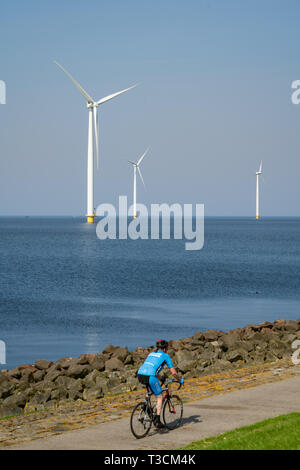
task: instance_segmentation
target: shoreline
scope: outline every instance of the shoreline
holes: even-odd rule
[[[33,364],[21,365],[13,369],[0,371],[0,417],[32,412],[43,408],[54,409],[68,404],[89,402],[111,396],[138,390],[140,386],[136,377],[136,372],[152,348],[143,348],[139,347],[134,350],[128,350],[128,348],[109,345],[99,354],[83,354],[78,358],[64,357],[54,363],[46,360],[38,360]],[[296,321],[280,319],[273,322],[265,322],[258,325],[252,324],[226,332],[211,330],[204,332],[196,332],[193,336],[169,341],[169,353],[179,374],[187,380],[224,372],[232,373],[247,367],[276,363],[289,358],[291,363],[293,341],[300,340],[300,318]]]

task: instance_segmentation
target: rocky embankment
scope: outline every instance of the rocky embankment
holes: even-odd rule
[[[21,365],[14,369],[0,371],[0,417],[59,406],[75,400],[81,400],[88,401],[106,396],[134,390],[140,387],[136,375],[138,367],[153,348],[138,348],[134,351],[111,345],[98,354],[83,354],[78,358],[65,357],[53,363],[45,360],[39,360],[33,365]],[[169,341],[169,352],[179,373],[186,378],[197,377],[227,370],[239,368],[248,365],[276,361],[292,355],[291,345],[293,341],[300,338],[300,319],[296,321],[278,320],[273,323],[266,322],[258,325],[249,325],[244,328],[232,330],[227,332],[208,330],[204,333],[199,331],[191,337]]]

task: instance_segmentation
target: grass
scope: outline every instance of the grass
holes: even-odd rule
[[[44,411],[48,411],[50,409],[44,408],[42,409],[40,409],[28,412],[21,412],[13,415],[9,415],[0,418],[0,421],[5,420],[16,417],[32,415],[33,414],[39,413]]]
[[[290,413],[292,414],[282,415],[275,418],[265,420],[250,426],[242,427],[215,437],[209,438],[199,441],[193,442],[184,448],[186,450],[300,450],[300,413]]]

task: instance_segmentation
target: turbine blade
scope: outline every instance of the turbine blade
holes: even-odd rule
[[[259,173],[262,173],[262,160],[260,163],[259,169]]]
[[[128,162],[135,166],[137,166],[136,163],[129,160],[128,161]]]
[[[117,92],[109,95],[101,99],[96,103],[97,105],[97,106],[106,102],[118,96],[119,95],[124,93],[136,87],[139,84],[136,84],[132,86],[123,90]]]
[[[55,64],[64,71],[66,75],[70,78],[78,89],[88,102],[94,103],[94,100],[88,94],[81,86],[72,76],[63,66],[58,63],[59,62],[54,61]]]
[[[96,153],[97,169],[99,169],[99,149],[98,134],[99,130],[98,129],[98,124],[97,111],[97,107],[95,106],[93,107],[94,125],[95,136],[96,148]]]
[[[137,166],[138,171],[141,179],[144,186],[145,187],[146,187],[144,182],[142,174],[139,167]]]
[[[147,149],[140,158],[137,163],[137,166],[139,166],[145,156],[148,152],[150,148],[149,146]]]

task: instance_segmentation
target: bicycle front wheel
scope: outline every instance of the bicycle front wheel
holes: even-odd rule
[[[180,426],[182,421],[183,413],[183,403],[180,397],[176,395],[172,395],[167,398],[164,404],[163,409],[163,420],[166,427],[170,430],[172,430]]]
[[[149,413],[149,409],[145,402],[139,402],[135,407],[132,412],[131,416],[130,423],[131,430],[134,436],[138,439],[145,437],[149,433],[152,423],[151,417]]]

